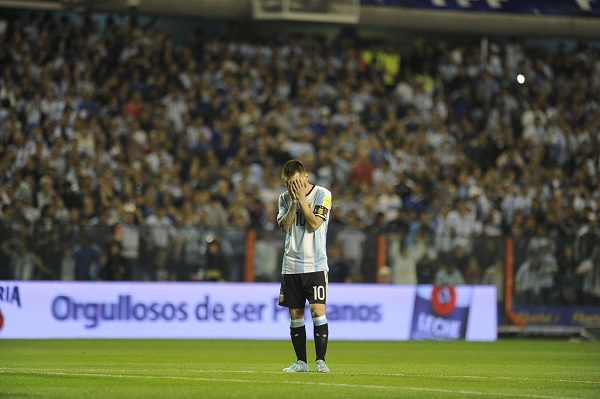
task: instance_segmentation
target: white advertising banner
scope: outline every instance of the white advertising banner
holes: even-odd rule
[[[36,282],[0,281],[0,338],[186,338],[209,339],[289,339],[289,318],[287,309],[277,305],[279,283],[180,283]],[[464,339],[478,341],[491,341],[497,338],[496,290],[494,286],[459,286],[446,289],[429,286],[369,285],[363,284],[330,284],[328,290],[327,316],[332,339],[345,340]],[[312,336],[312,320],[306,311],[307,336]]]

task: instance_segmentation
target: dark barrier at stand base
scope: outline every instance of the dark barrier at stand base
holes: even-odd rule
[[[585,327],[586,334],[590,336],[590,340],[595,341],[600,340],[600,327],[587,327],[586,329]]]
[[[566,326],[546,326],[535,325],[531,326],[498,326],[498,338],[561,338],[577,340],[594,341],[600,340],[600,327]]]

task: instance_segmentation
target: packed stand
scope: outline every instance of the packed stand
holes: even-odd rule
[[[600,50],[586,45],[526,48],[518,41],[489,42],[486,38],[464,45],[418,38],[406,47],[390,43],[366,43],[346,37],[312,37],[299,35],[282,42],[235,37],[211,38],[199,30],[190,33],[186,43],[178,44],[153,27],[108,18],[103,26],[88,16],[78,23],[71,18],[46,15],[11,21],[0,37],[0,179],[1,225],[0,278],[86,280],[242,280],[246,229],[258,230],[257,277],[269,281],[276,279],[282,236],[276,228],[277,197],[284,190],[279,177],[280,166],[289,158],[301,158],[311,173],[311,181],[330,188],[335,202],[331,221],[332,273],[337,281],[356,282],[502,284],[506,236],[513,239],[517,298],[524,303],[596,303],[600,300],[600,277],[595,272],[594,249],[600,242],[598,172],[600,165]],[[388,276],[377,276],[374,261],[378,233],[387,236]],[[516,75],[523,74],[524,84],[517,83]]]

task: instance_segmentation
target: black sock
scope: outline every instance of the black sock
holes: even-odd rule
[[[318,326],[314,326],[314,337],[316,356],[316,360],[325,360],[326,350],[327,352],[328,336],[328,323]]]
[[[291,340],[298,360],[303,360],[301,361],[307,362],[306,348],[306,330],[304,325],[302,326],[293,328],[292,326],[290,329]]]

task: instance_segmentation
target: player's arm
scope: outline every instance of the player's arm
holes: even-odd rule
[[[281,230],[286,233],[289,232],[295,220],[296,212],[296,206],[298,201],[293,199],[286,213],[278,220],[278,224]]]
[[[320,217],[315,215],[309,205],[304,196],[302,196],[298,202],[300,206],[301,211],[305,218],[307,223],[306,228],[309,232],[313,232],[317,230],[323,223],[324,219]]]

